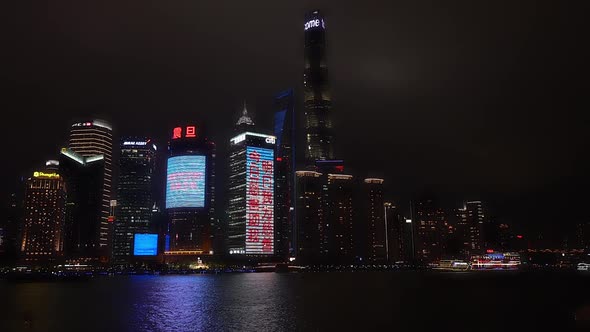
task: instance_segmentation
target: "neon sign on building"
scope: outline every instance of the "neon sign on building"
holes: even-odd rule
[[[55,173],[47,173],[36,171],[32,175],[36,178],[47,178],[49,179],[60,178],[60,175],[54,172]]]
[[[172,139],[189,138],[195,138],[197,137],[197,133],[196,126],[186,126],[185,128],[181,127],[177,127],[173,128],[173,130]],[[184,135],[183,137],[183,133],[184,131]]]
[[[274,254],[274,150],[255,147],[247,147],[246,156],[246,225],[246,254]]]
[[[199,155],[191,155],[189,156],[182,156],[172,157],[168,159],[166,190],[166,208],[200,208],[205,206],[205,190],[206,156]]]
[[[325,24],[323,18],[322,20],[318,19],[314,19],[309,21],[304,24],[304,30],[306,31],[311,28],[316,28],[321,26],[324,30],[325,28]]]

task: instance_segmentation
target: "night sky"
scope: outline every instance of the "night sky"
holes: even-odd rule
[[[272,95],[289,87],[301,89],[303,66],[303,13],[317,7],[325,13],[329,47],[328,59],[332,85],[336,155],[346,160],[352,174],[384,176],[390,197],[403,201],[429,194],[456,205],[463,199],[482,198],[491,203],[493,217],[530,228],[530,235],[540,232],[562,238],[562,229],[589,218],[589,141],[588,102],[580,97],[589,84],[583,79],[587,39],[584,11],[570,3],[554,1],[461,1],[240,1],[218,0],[214,1],[60,1],[40,2],[18,1],[4,6],[1,59],[3,88],[0,103],[4,116],[0,133],[4,148],[0,192],[3,198],[13,189],[15,180],[54,156],[65,143],[72,120],[99,117],[114,123],[116,134],[149,135],[164,147],[170,128],[178,122],[193,119],[206,124],[209,135],[218,143],[220,163],[225,159],[225,147],[244,98],[258,125],[271,129]]]

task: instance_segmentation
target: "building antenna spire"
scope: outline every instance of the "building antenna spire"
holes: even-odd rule
[[[244,99],[243,105],[243,109],[241,117],[238,120],[236,124],[238,126],[243,124],[251,126],[255,125],[252,119],[248,114],[246,102],[246,99]]]

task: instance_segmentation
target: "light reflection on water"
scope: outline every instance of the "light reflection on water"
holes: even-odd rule
[[[153,330],[164,331],[173,328],[180,331],[209,330],[263,330],[274,331],[294,328],[294,322],[290,322],[292,315],[284,315],[280,312],[289,312],[289,308],[285,308],[285,302],[291,302],[283,297],[288,294],[288,288],[280,287],[281,276],[270,273],[261,273],[257,274],[215,275],[144,277],[135,277],[133,286],[146,292],[133,303],[134,330]]]
[[[87,282],[19,283],[0,282],[0,331],[226,331],[361,330],[464,331],[484,330],[488,331],[545,328],[564,330],[575,325],[573,313],[590,305],[589,276],[565,274],[433,274],[414,272],[393,273],[307,273],[301,274],[243,273],[214,275],[99,277]]]

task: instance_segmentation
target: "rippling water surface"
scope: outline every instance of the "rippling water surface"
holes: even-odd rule
[[[40,283],[11,283],[0,281],[1,306],[0,319],[0,331],[212,331],[375,330],[446,330],[485,331],[548,328],[564,330],[576,327],[576,313],[590,304],[590,277],[577,274],[534,274],[512,273],[505,274],[435,273],[399,272],[395,273],[319,273],[297,274],[255,273],[210,275],[162,276],[98,277],[86,282]]]

